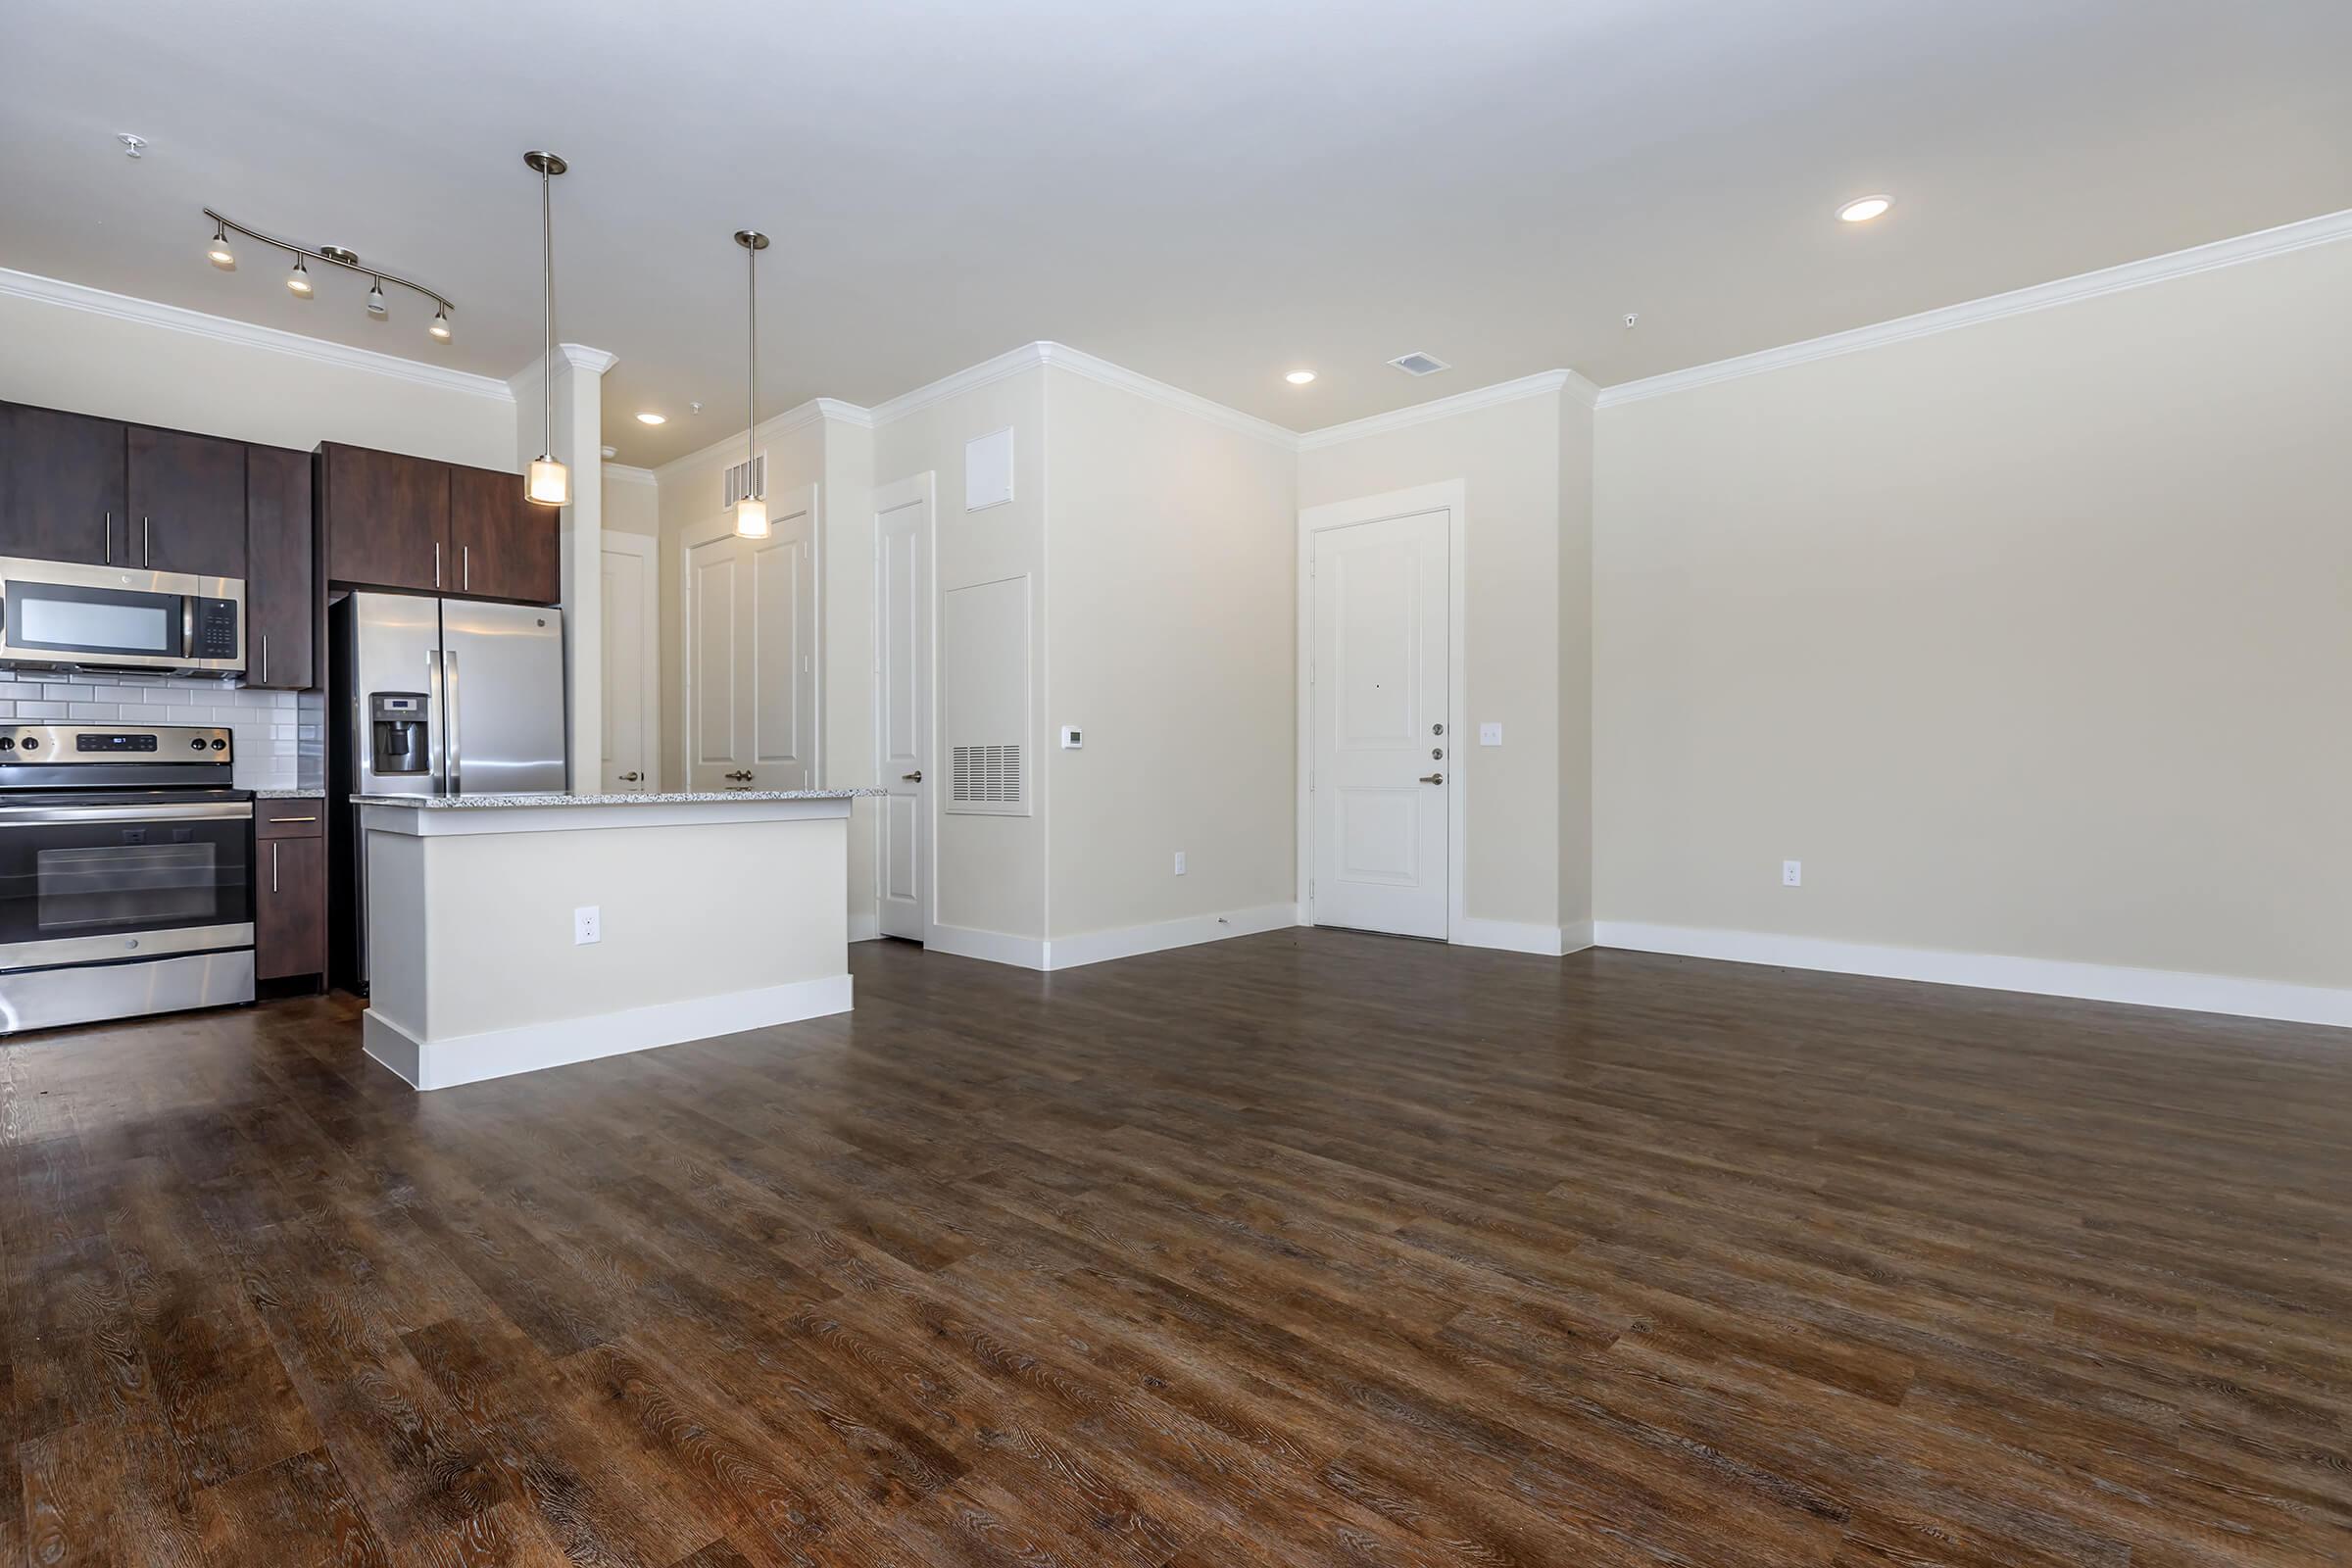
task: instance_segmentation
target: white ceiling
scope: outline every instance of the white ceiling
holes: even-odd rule
[[[2352,207],[2352,5],[2342,0],[1128,0],[693,5],[419,0],[397,6],[163,0],[9,0],[0,43],[0,265],[503,377],[532,358],[539,334],[537,188],[519,154],[545,145],[573,163],[557,187],[559,334],[615,352],[606,432],[624,462],[651,466],[718,439],[743,420],[742,257],[729,234],[749,222],[777,237],[761,264],[761,409],[771,414],[816,394],[874,403],[1027,341],[1052,338],[1298,430],[1565,365],[1607,385]],[[233,275],[204,264],[208,203],[256,227],[353,249],[458,301],[457,343],[436,349],[408,298],[383,324],[364,315],[365,280],[322,277],[316,303],[295,303],[252,244]],[[1832,220],[1838,202],[1878,190],[1897,197],[1890,216],[1860,229]],[[1414,381],[1382,362],[1419,348],[1457,368]],[[120,129],[152,142],[135,164],[113,141]],[[672,416],[660,431],[626,419],[641,407]],[[1281,379],[1301,365],[1322,374],[1303,390]]]

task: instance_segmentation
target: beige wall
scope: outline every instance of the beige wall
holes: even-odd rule
[[[1603,918],[2159,968],[2342,987],[2352,982],[2352,832],[2343,809],[2352,735],[2352,246],[2337,243],[1600,412],[1597,425],[1595,893]],[[1804,887],[1780,886],[1783,858],[1804,861]]]
[[[1558,645],[1559,659],[1558,885],[1564,948],[1572,952],[1590,944],[1592,917],[1592,859],[1593,839],[1592,754],[1592,576],[1595,411],[1587,398],[1565,391],[1560,399],[1559,464]]]
[[[516,405],[501,386],[495,393],[419,384],[361,368],[0,292],[0,399],[301,450],[333,440],[493,468],[514,468],[517,435]]]
[[[1045,756],[1052,719],[1047,700],[1046,371],[1033,367],[900,414],[874,429],[873,484],[877,488],[929,471],[936,475],[934,598],[958,588],[1025,574],[1032,580],[1031,758]],[[1046,815],[1051,800],[1052,774],[1033,767],[1031,816],[937,815],[936,851],[940,924],[1038,940],[1046,935]],[[1007,426],[1014,430],[1014,501],[976,513],[964,512],[964,442]],[[946,759],[934,759],[944,778]],[[946,793],[934,791],[935,808]]]
[[[1311,450],[1298,455],[1298,506],[1306,508],[1456,479],[1465,481],[1466,713],[1455,715],[1451,769],[1467,788],[1465,913],[1471,918],[1556,928],[1564,917],[1560,884],[1562,799],[1561,511],[1563,394],[1555,390]],[[1505,743],[1497,749],[1475,745],[1481,722],[1502,722]],[[1296,622],[1295,595],[1284,624]]]
[[[1048,632],[1050,708],[1042,723],[1051,799],[1048,911],[1051,935],[1061,937],[1295,902],[1296,461],[1290,449],[1055,367],[1045,373],[1050,466]],[[1058,750],[1061,724],[1084,728],[1083,750]],[[1186,851],[1188,875],[1173,876],[1172,856]]]
[[[659,537],[661,520],[659,489],[649,477],[638,478],[645,470],[630,469],[627,478],[615,473],[613,466],[605,465],[603,484],[603,526],[605,531]]]

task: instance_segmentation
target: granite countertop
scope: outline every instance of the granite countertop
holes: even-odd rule
[[[251,792],[255,800],[323,800],[326,792],[320,787],[304,788],[271,788],[258,789]]]
[[[529,808],[698,804],[734,804],[806,800],[842,800],[885,795],[880,787],[791,791],[752,790],[713,792],[488,794],[456,796],[354,795],[351,801],[364,806],[404,807],[431,809]]]

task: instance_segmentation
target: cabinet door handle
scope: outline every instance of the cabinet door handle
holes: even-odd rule
[[[318,819],[316,815],[290,816],[276,816],[267,819],[275,824],[292,823],[316,823]]]
[[[111,510],[104,513],[103,531],[104,554],[106,564],[112,564],[112,542]]]
[[[461,586],[463,590],[469,591],[470,568],[469,554],[469,545],[461,546],[462,569]]]
[[[142,564],[151,564],[151,519],[143,514],[142,518]]]
[[[269,633],[265,631],[262,640],[261,684],[267,686],[269,682],[269,654],[270,648]]]
[[[279,892],[279,867],[278,845],[273,842],[271,846],[271,869],[270,890],[273,896]]]

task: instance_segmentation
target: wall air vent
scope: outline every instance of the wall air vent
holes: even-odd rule
[[[1023,803],[1022,747],[1017,743],[953,747],[952,753],[952,801],[963,806],[1018,806]]]
[[[730,512],[746,495],[764,496],[766,491],[765,476],[765,453],[744,463],[732,466],[725,470],[723,511]]]
[[[1451,368],[1449,364],[1424,352],[1416,351],[1386,362],[1396,368],[1417,377],[1424,376]]]

